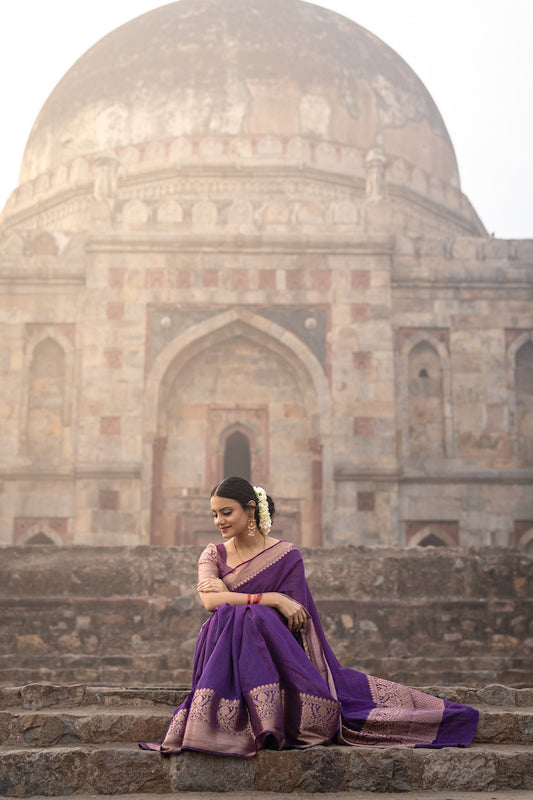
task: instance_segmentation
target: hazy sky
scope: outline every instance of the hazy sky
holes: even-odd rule
[[[463,188],[489,232],[503,238],[533,238],[533,45],[533,0],[344,0],[324,0],[318,4],[349,17],[376,34],[403,57],[426,85],[442,114],[455,148]],[[93,0],[84,4],[73,0],[15,0],[3,3],[0,12],[0,62],[2,123],[0,157],[0,209],[18,182],[18,173],[26,140],[41,106],[65,72],[88,48],[114,28],[164,3],[151,0]]]

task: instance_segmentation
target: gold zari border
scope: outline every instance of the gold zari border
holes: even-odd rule
[[[365,722],[360,731],[352,731],[343,725],[341,738],[349,744],[373,745],[382,746],[399,745],[410,746],[431,744],[436,738],[444,713],[444,701],[440,699],[403,685],[377,678],[373,676],[367,676],[370,692],[377,707],[370,711]]]
[[[339,704],[334,700],[315,696],[300,692],[296,693],[282,690],[278,682],[255,687],[247,692],[245,700],[220,697],[213,689],[202,688],[195,690],[189,710],[181,709],[175,714],[161,747],[178,752],[182,748],[196,749],[217,753],[231,753],[239,755],[253,755],[257,750],[256,739],[265,733],[274,735],[280,747],[306,747],[331,741],[339,729]]]

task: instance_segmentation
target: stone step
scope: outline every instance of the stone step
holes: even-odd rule
[[[302,548],[308,580],[330,645],[344,665],[408,685],[442,683],[478,686],[496,682],[525,687],[532,685],[533,661],[528,623],[532,616],[532,560],[524,553],[504,548],[371,548],[343,545],[330,548]],[[31,681],[76,682],[104,685],[146,684],[181,685],[190,682],[194,649],[201,624],[208,616],[195,591],[197,560],[202,547],[117,547],[69,546],[61,547],[3,547],[0,562],[0,651],[0,684],[18,684]]]
[[[172,715],[172,709],[184,701],[188,688],[172,689],[155,687],[135,688],[89,687],[82,685],[61,686],[45,684],[31,684],[27,686],[0,688],[0,742],[7,746],[29,748],[122,742],[161,741]],[[424,687],[426,691],[452,701],[472,704],[480,710],[480,720],[474,742],[482,744],[533,744],[533,691],[495,685],[476,690],[460,687]]]
[[[192,640],[189,649],[180,648],[180,652],[169,654],[167,642],[162,653],[150,642],[144,642],[142,646],[150,652],[135,651],[130,642],[125,642],[120,652],[108,650],[105,654],[70,651],[62,652],[52,643],[45,644],[39,637],[34,637],[35,652],[13,652],[0,655],[0,685],[19,685],[31,682],[75,683],[80,681],[89,684],[114,685],[118,686],[126,684],[149,685],[156,681],[162,686],[184,685],[191,682],[193,651],[196,640]],[[423,677],[424,682],[452,684],[460,681],[466,686],[481,687],[496,681],[511,686],[526,688],[533,684],[533,658],[492,651],[487,647],[473,655],[449,657],[432,655],[429,651],[422,655],[393,658],[377,654],[370,658],[358,658],[356,663],[347,664],[368,674],[380,675],[407,685],[413,685]]]
[[[159,686],[124,687],[112,686],[91,686],[80,683],[64,684],[56,684],[45,682],[36,682],[18,686],[0,686],[0,709],[19,707],[34,710],[56,707],[72,708],[76,707],[101,705],[108,706],[155,705],[176,706],[181,702],[189,690],[189,686],[177,686],[173,687]],[[499,684],[491,684],[478,689],[462,686],[415,686],[420,690],[446,700],[476,706],[491,706],[501,708],[520,708],[533,706],[533,688],[516,688]]]
[[[189,690],[189,687],[134,687],[130,688],[109,686],[88,686],[80,683],[67,685],[46,683],[31,683],[27,685],[0,687],[0,709],[20,707],[24,709],[35,710],[46,708],[75,708],[87,706],[166,706],[177,706],[182,702]],[[524,690],[511,690],[511,698],[519,698],[519,705],[527,705],[526,701],[521,703],[520,698],[525,697]],[[533,703],[533,690],[531,694]]]
[[[190,752],[168,758],[127,745],[56,747],[41,749],[0,749],[0,797],[25,797],[67,795],[83,792],[101,795],[145,793],[156,794],[175,792],[307,792],[441,792],[467,792],[524,791],[533,789],[533,753],[518,745],[473,745],[467,749],[449,748],[437,750],[394,747],[389,748],[321,746],[301,751],[292,750],[279,752],[265,750],[248,759]]]
[[[43,662],[38,666],[0,668],[0,686],[19,686],[27,683],[44,681],[64,684],[82,682],[89,684],[104,684],[108,686],[123,686],[127,684],[148,685],[157,680],[161,686],[171,687],[191,682],[191,668],[182,668],[170,669],[132,666],[121,662],[118,656],[112,663],[103,664],[101,660],[95,658],[92,665],[81,666],[78,660],[72,660],[69,666],[57,666],[49,667]],[[461,668],[460,675],[451,673],[441,668],[438,661],[430,665],[428,659],[424,659],[423,676],[429,683],[464,681],[465,685],[482,687],[496,679],[503,681],[508,685],[525,688],[533,684],[533,670],[531,665],[515,665],[514,669],[481,669],[478,661],[477,669]],[[382,676],[408,686],[413,686],[421,676],[418,661],[410,666],[405,665],[400,668],[388,666],[382,661],[378,662],[362,661],[356,665],[363,672],[369,675]]]
[[[0,746],[0,797],[31,797],[35,795],[51,796],[60,794],[71,795],[83,790],[98,794],[134,793],[142,791],[159,793],[172,790],[170,779],[170,759],[165,759],[156,753],[143,752],[131,744],[126,745],[70,747],[52,747],[44,749],[11,749]]]
[[[373,800],[379,800],[377,792],[401,793],[402,798],[457,800],[481,799],[481,792],[490,792],[491,800],[520,800],[519,795],[533,789],[533,690],[490,685],[478,690],[465,687],[420,687],[425,691],[456,702],[470,703],[480,709],[480,724],[473,744],[470,748],[424,749],[326,746],[300,751],[262,751],[252,760],[190,752],[168,758],[137,748],[138,740],[160,740],[172,715],[172,708],[181,703],[189,689],[151,686],[136,688],[37,683],[0,689],[0,797],[68,796],[85,792],[101,797],[133,794],[161,800],[167,793],[228,793],[275,792],[276,800],[281,800],[281,793],[350,793],[351,800],[370,792]],[[399,800],[387,793],[386,800]]]
[[[36,711],[17,708],[0,711],[0,742],[7,746],[28,748],[121,742],[161,741],[171,719],[173,706],[155,708],[154,706],[95,706],[81,706],[75,709],[55,708]],[[474,742],[490,744],[516,744],[533,745],[533,707],[501,708],[478,706],[480,713],[479,723]]]
[[[157,712],[152,708],[124,708],[117,710],[89,706],[75,711],[67,711],[63,709],[44,710],[39,712],[27,711],[0,711],[0,740],[3,745],[19,748],[28,747],[72,746],[90,744],[101,744],[118,742],[161,741],[172,716],[172,708]]]
[[[144,669],[117,662],[104,664],[101,660],[95,659],[93,666],[80,666],[75,659],[69,666],[57,666],[49,667],[44,664],[38,667],[16,667],[0,669],[0,685],[19,685],[44,681],[65,684],[74,683],[81,680],[86,683],[104,683],[110,686],[114,685],[119,686],[131,681],[139,685],[152,683],[156,676],[162,686],[172,687],[187,682],[191,681],[191,669]],[[516,685],[525,684],[524,675],[519,671],[513,676],[505,675],[505,680],[512,685],[516,676]],[[477,686],[476,681],[472,679],[469,683]]]
[[[323,800],[533,800],[533,792],[505,789],[501,791],[460,792],[424,791],[392,793],[358,791],[326,793]],[[186,795],[173,793],[148,793],[142,792],[134,795],[135,800],[175,800],[181,796],[189,800],[220,800],[221,796],[220,792],[187,792]],[[258,800],[286,800],[293,797],[293,793],[283,793],[254,790],[253,798],[257,795]],[[250,792],[230,791],[224,793],[224,800],[250,800]],[[131,795],[107,795],[98,795],[98,800],[132,800]],[[95,794],[77,793],[74,800],[94,800]],[[70,796],[55,796],[54,800],[72,800]],[[44,795],[33,796],[32,800],[44,800]]]

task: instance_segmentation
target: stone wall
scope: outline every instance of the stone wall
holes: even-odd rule
[[[412,685],[457,684],[476,686],[497,682],[518,687],[533,686],[532,560],[524,554],[505,548],[369,548],[350,545],[328,549],[303,548],[306,572],[330,644],[343,665]],[[198,547],[72,547],[35,546],[0,549],[0,684],[11,685],[37,680],[117,685],[189,685],[193,652],[199,628],[207,616],[195,592]]]

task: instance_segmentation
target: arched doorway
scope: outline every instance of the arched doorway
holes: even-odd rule
[[[237,430],[228,435],[225,442],[224,449],[222,478],[233,476],[241,477],[250,482],[252,481],[251,466],[250,442],[248,438],[243,432]]]
[[[287,346],[288,332],[280,328],[278,339],[272,336],[272,324],[249,313],[231,312],[222,315],[216,327],[212,322],[196,326],[196,338],[189,334],[182,343],[174,343],[154,366],[151,389],[155,397],[155,377],[158,371],[156,434],[153,439],[151,526],[151,542],[163,544],[198,544],[218,539],[210,518],[207,497],[211,487],[222,479],[227,469],[233,472],[249,471],[252,482],[267,487],[277,502],[276,535],[302,544],[320,544],[322,535],[322,432],[324,402],[317,392],[315,375],[322,369],[312,360],[313,376],[305,360],[315,359],[295,336],[294,349]],[[326,378],[317,380],[327,387]]]

